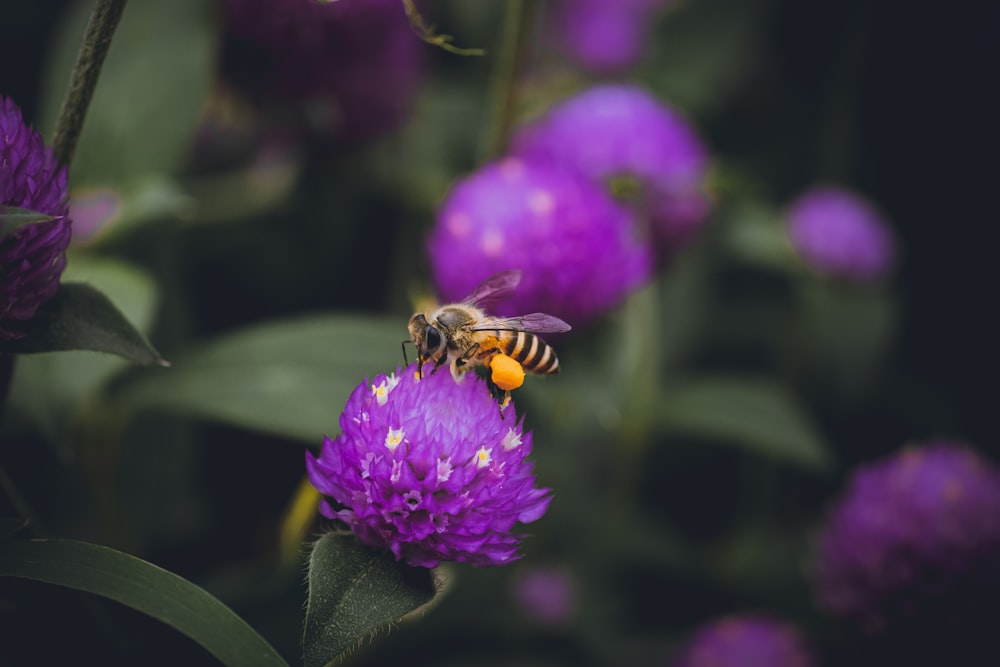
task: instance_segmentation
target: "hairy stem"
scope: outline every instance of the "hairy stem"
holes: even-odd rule
[[[103,63],[110,45],[111,39],[120,19],[127,0],[98,0],[89,20],[81,47],[72,71],[69,86],[57,119],[53,144],[53,149],[60,165],[66,166],[70,164],[98,78]]]

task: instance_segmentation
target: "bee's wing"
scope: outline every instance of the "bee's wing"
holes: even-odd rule
[[[528,315],[506,318],[490,318],[471,329],[475,331],[496,329],[505,330],[522,330],[534,333],[559,333],[569,331],[571,326],[559,318],[543,313],[533,313]]]
[[[487,311],[491,310],[491,306],[501,302],[511,296],[521,279],[521,270],[508,270],[492,276],[476,287],[470,295],[464,299],[462,303],[480,308]]]

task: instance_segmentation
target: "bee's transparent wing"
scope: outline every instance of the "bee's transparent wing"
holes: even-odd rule
[[[489,278],[475,288],[471,294],[463,300],[463,303],[489,311],[492,306],[502,302],[511,296],[519,283],[521,278],[521,270],[509,270],[497,274]]]
[[[543,313],[533,313],[528,315],[506,318],[491,318],[479,326],[473,327],[473,331],[479,331],[495,329],[506,330],[522,330],[537,334],[554,333],[561,333],[571,330],[571,326],[564,321],[554,316]]]

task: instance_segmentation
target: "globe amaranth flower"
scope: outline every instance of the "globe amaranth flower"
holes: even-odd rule
[[[515,601],[526,616],[532,620],[545,626],[554,627],[564,626],[570,621],[575,609],[576,599],[576,587],[573,577],[565,568],[553,566],[532,566],[517,573],[513,581],[513,593]]]
[[[529,160],[555,163],[577,172],[601,186],[622,192],[635,191],[631,197],[634,208],[647,223],[648,233],[663,255],[669,255],[695,238],[710,214],[711,205],[703,190],[708,164],[707,151],[691,125],[675,110],[642,88],[631,85],[605,84],[590,88],[554,106],[542,118],[520,128],[511,141],[511,153]]]
[[[792,626],[767,616],[754,614],[742,614],[722,617],[706,624],[696,631],[671,662],[672,667],[811,667],[818,664],[804,637]]]
[[[513,157],[486,165],[454,186],[440,209],[428,243],[432,272],[441,299],[455,302],[467,296],[480,282],[503,270],[520,269],[523,275],[513,297],[490,314],[511,316],[544,311],[576,326],[616,306],[629,292],[644,283],[651,272],[651,254],[649,248],[635,239],[630,213],[587,180],[557,166],[533,164]]]
[[[623,72],[637,63],[643,55],[654,13],[674,0],[559,0],[553,4],[550,30],[559,49],[577,65],[590,72],[602,74],[611,74]]]
[[[441,561],[459,561],[481,566],[504,564],[516,559],[521,536],[511,532],[516,522],[529,523],[542,517],[551,499],[548,490],[536,488],[532,464],[525,459],[531,450],[531,438],[513,418],[509,407],[502,416],[485,383],[471,374],[456,382],[447,371],[430,374],[428,365],[421,380],[415,376],[415,363],[397,375],[380,375],[354,389],[340,418],[341,435],[325,439],[319,457],[307,452],[306,463],[310,482],[326,497],[321,506],[322,515],[344,521],[366,545],[390,549],[397,559],[415,566],[434,567]]]
[[[55,157],[38,132],[24,123],[20,109],[10,100],[0,95],[0,205],[26,209],[54,216],[54,220],[19,226],[5,232],[0,229],[0,340],[12,340],[24,337],[23,325],[33,318],[39,306],[56,294],[65,262],[65,250],[71,238],[71,225],[67,213],[67,170],[59,167]]]
[[[1000,471],[969,446],[943,441],[908,447],[895,454],[855,470],[842,497],[833,506],[817,544],[812,579],[819,603],[829,612],[864,633],[873,635],[916,624],[940,633],[947,625],[960,624],[975,617],[995,618],[1000,590]],[[993,613],[982,613],[992,607]]]
[[[896,252],[895,240],[885,220],[873,205],[860,196],[843,188],[826,186],[814,188],[803,194],[789,206],[786,215],[789,237],[796,252],[810,268],[823,275],[862,282],[876,280],[886,275],[892,267]]]
[[[314,0],[224,0],[227,31],[222,67],[224,78],[259,101],[273,107],[289,101],[297,102],[299,115],[319,134],[350,142],[371,138],[394,128],[405,119],[424,76],[424,46],[412,30],[399,0],[339,0],[331,3]]]

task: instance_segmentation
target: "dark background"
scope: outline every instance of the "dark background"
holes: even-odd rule
[[[698,123],[712,152],[752,167],[775,200],[786,201],[818,179],[829,178],[857,188],[879,204],[893,224],[901,243],[902,262],[895,283],[903,314],[883,392],[861,411],[822,425],[838,444],[843,467],[895,449],[903,440],[945,434],[964,438],[996,456],[1000,450],[994,416],[997,335],[994,263],[997,216],[995,212],[997,85],[999,7],[977,2],[938,5],[854,0],[835,4],[760,2],[757,48],[744,81]],[[213,507],[226,527],[203,535],[196,563],[188,552],[163,550],[150,559],[193,577],[222,566],[236,554],[254,553],[280,518],[275,512],[301,474],[300,452],[257,461],[239,461],[250,481],[269,475],[283,480],[259,494],[201,484],[202,492],[217,494]],[[385,286],[375,283],[341,293],[299,292],[292,297],[222,299],[249,269],[237,260],[192,254],[186,267],[194,284],[214,285],[203,291],[193,290],[199,333],[207,335],[246,322],[317,307],[359,308],[383,298]],[[0,43],[0,93],[15,99],[30,119],[36,114],[40,80],[54,18],[66,3],[40,0],[6,6]],[[205,457],[204,478],[224,479],[244,452],[275,451],[268,439],[208,425],[201,436],[216,444]],[[86,630],[73,630],[73,617],[90,613],[90,598],[63,594],[65,606],[59,619],[83,655],[103,641]],[[672,592],[689,601],[689,609],[653,620],[686,624],[726,602],[740,603],[720,593],[699,605],[700,588],[684,591],[671,581]],[[356,238],[355,265],[337,266],[344,277],[380,256],[379,234],[370,229]],[[143,618],[115,611],[116,632],[144,637],[176,636]],[[699,519],[725,521],[724,505],[732,499],[723,493],[702,507]],[[316,246],[316,239],[290,239],[278,258],[293,267],[296,253]],[[659,591],[659,586],[625,571],[619,584],[637,590]],[[200,649],[178,638],[170,660],[201,655]],[[240,609],[251,619],[268,617],[280,610],[250,607]],[[296,600],[283,600],[288,615],[301,614]],[[390,206],[378,217],[390,221],[399,213]],[[685,501],[667,492],[658,502]],[[14,583],[12,589],[34,590],[31,584]],[[43,618],[49,608],[42,604],[34,613]]]

